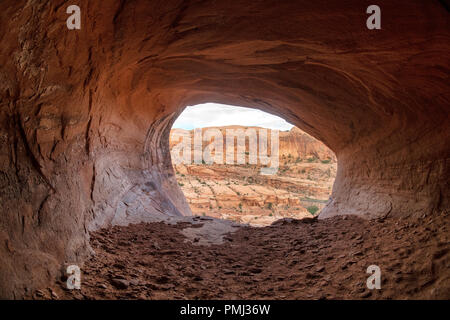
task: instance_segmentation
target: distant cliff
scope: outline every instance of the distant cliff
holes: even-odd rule
[[[296,127],[293,127],[290,131],[279,131],[279,154],[281,162],[289,157],[296,159],[315,159],[329,161],[333,163],[336,162],[336,157],[332,151],[320,141],[302,131]],[[204,134],[206,130],[217,129],[221,131],[224,138],[223,143],[226,148],[226,143],[225,134],[227,129],[241,130],[255,129],[257,136],[259,137],[260,129],[267,130],[267,136],[270,137],[270,129],[255,127],[231,126],[226,126],[222,127],[210,127],[201,129]],[[182,138],[179,137],[191,135],[192,145],[194,140],[194,130],[172,129],[171,131],[170,148],[172,149],[174,145],[179,144]],[[203,148],[212,141],[210,140],[203,142]],[[248,139],[246,141],[246,152],[249,152]]]
[[[336,173],[337,164],[335,154],[322,143],[295,127],[289,131],[279,132],[279,167],[275,175],[260,175],[259,165],[246,162],[240,165],[212,164],[201,163],[195,164],[191,162],[174,165],[177,180],[194,214],[212,216],[257,225],[268,225],[280,218],[289,217],[299,219],[316,215],[322,209],[329,198]],[[182,142],[182,137],[190,137],[193,145],[193,130],[174,129],[171,133],[170,148],[175,152],[174,146]],[[228,126],[224,127],[205,128],[201,131],[204,137],[206,130],[211,129],[210,134],[217,128],[222,133],[224,145],[226,144],[225,133],[227,129],[245,130],[249,127]],[[203,142],[203,149],[210,143],[210,138]],[[258,133],[264,128],[251,127]],[[246,146],[246,154],[249,150],[248,140]],[[267,136],[272,135],[267,131]]]

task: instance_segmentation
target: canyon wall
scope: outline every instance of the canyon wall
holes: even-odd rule
[[[178,183],[181,188],[193,214],[209,216],[249,224],[253,226],[267,226],[282,218],[292,218],[296,219],[309,218],[318,214],[328,201],[336,174],[336,158],[333,152],[318,140],[297,128],[278,132],[277,170],[270,175],[261,174],[261,168],[272,164],[261,164],[258,160],[259,143],[271,144],[272,140],[264,141],[266,137],[270,138],[272,134],[270,129],[258,127],[226,126],[222,127],[211,127],[193,130],[171,129],[169,145],[171,150],[172,162]],[[245,148],[238,148],[236,141],[232,143],[227,138],[236,132],[247,133]],[[212,153],[213,163],[199,161],[204,151]],[[216,149],[215,139],[221,140],[222,148]],[[242,155],[243,163],[236,162],[239,151]],[[213,137],[208,136],[208,132],[221,134]],[[234,160],[231,164],[226,161],[231,155]],[[267,154],[273,149],[269,145]],[[221,156],[216,158],[218,150]],[[194,160],[196,152],[198,160]],[[203,144],[199,142],[203,137]]]
[[[0,5],[0,202],[2,206],[0,218],[0,298],[16,298],[55,279],[66,263],[82,263],[90,253],[89,231],[110,225],[139,221],[149,216],[190,214],[190,210],[174,178],[168,144],[170,126],[185,106],[206,102],[214,102],[258,108],[278,115],[323,142],[335,152],[339,165],[331,201],[319,217],[324,218],[339,214],[355,214],[366,217],[409,216],[449,209],[450,132],[449,123],[449,14],[442,2],[413,0],[377,1],[382,10],[382,30],[367,30],[366,25],[368,1],[246,1],[238,0],[196,2],[176,0],[159,1],[76,0],[81,9],[81,30],[68,30],[66,8],[73,3],[63,0],[2,0]]]
[[[209,127],[198,129],[198,140],[203,139],[202,143],[196,142],[195,130],[188,130],[177,128],[172,129],[170,133],[169,146],[172,153],[175,153],[175,157],[179,157],[179,161],[183,161],[183,148],[187,145],[191,145],[190,160],[193,162],[195,158],[193,153],[197,152],[201,156],[209,144],[211,147],[211,156],[214,157],[216,153],[214,141],[215,139],[215,133],[220,133],[221,144],[223,145],[222,149],[217,150],[222,153],[221,159],[222,163],[227,163],[227,151],[236,156],[239,152],[245,152],[245,161],[250,162],[250,153],[256,156],[252,164],[260,164],[258,159],[259,145],[262,140],[267,147],[267,156],[271,156],[271,140],[272,134],[271,129],[259,127],[248,127],[233,125],[235,126]],[[321,142],[303,131],[293,126],[290,130],[278,131],[277,135],[278,139],[278,147],[279,161],[283,161],[289,158],[295,160],[304,160],[308,158],[313,158],[319,160],[328,160],[331,162],[336,162],[336,157],[334,153]],[[238,151],[238,141],[236,137],[238,133],[242,133],[241,138],[245,136],[245,150]],[[232,144],[228,146],[227,134],[234,136]],[[233,161],[237,162],[237,157],[235,156]],[[173,149],[176,145],[176,151]]]

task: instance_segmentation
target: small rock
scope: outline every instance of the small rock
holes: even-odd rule
[[[139,285],[140,283],[140,281],[136,279],[133,279],[129,281],[129,284],[135,286]]]
[[[44,292],[41,290],[36,290],[35,295],[36,293],[36,296],[40,297],[44,297]]]
[[[228,269],[223,269],[223,273],[226,274],[233,274],[236,272],[234,270]]]
[[[367,298],[371,296],[372,294],[372,292],[371,291],[367,291],[363,293],[359,296],[362,298]]]
[[[122,279],[115,278],[111,280],[111,284],[118,289],[127,289],[129,286],[129,281]]]
[[[158,284],[164,284],[168,283],[170,279],[166,276],[160,276],[162,277],[158,277],[156,281],[157,281]]]
[[[116,263],[112,266],[114,267],[122,270],[125,269],[125,265],[124,265],[120,263]]]
[[[321,266],[317,268],[316,271],[317,272],[322,272],[326,269],[325,268],[324,266]]]
[[[262,272],[262,269],[257,267],[253,267],[255,268],[251,268],[249,271],[254,274],[257,274]]]
[[[51,296],[51,298],[57,300],[59,299],[59,297],[55,291],[53,291],[50,287],[49,289]]]
[[[201,281],[204,279],[199,275],[197,275],[193,277],[193,280],[196,281]]]

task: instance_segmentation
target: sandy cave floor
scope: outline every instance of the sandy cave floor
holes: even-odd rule
[[[67,290],[63,278],[56,286],[37,291],[32,298],[41,299],[378,299],[450,299],[450,266],[449,213],[442,213],[415,219],[391,219],[368,221],[352,216],[342,216],[329,219],[280,220],[270,227],[257,228],[245,226],[237,228],[222,239],[224,243],[204,241],[186,230],[203,230],[211,221],[202,217],[194,224],[187,222],[168,224],[163,222],[138,224],[99,230],[91,235],[91,244],[96,253],[82,268],[82,290]],[[373,263],[381,268],[381,290],[370,290],[366,288],[366,268]]]

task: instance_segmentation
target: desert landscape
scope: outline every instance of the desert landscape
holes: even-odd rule
[[[255,226],[266,226],[279,219],[286,217],[298,219],[316,216],[329,200],[333,183],[336,175],[337,164],[335,154],[321,142],[293,126],[290,131],[279,132],[279,167],[277,173],[273,175],[262,175],[260,172],[261,164],[249,164],[249,144],[247,139],[245,148],[246,164],[195,164],[192,155],[192,163],[174,165],[174,169],[178,183],[184,194],[194,215],[209,216],[230,220]],[[170,142],[171,149],[185,135],[193,135],[193,130],[173,129]],[[232,126],[227,128],[247,130],[247,127]],[[226,127],[214,128],[225,132]],[[204,141],[203,148],[211,142]],[[237,146],[233,146],[235,154]],[[224,150],[228,147],[225,143]]]

